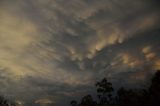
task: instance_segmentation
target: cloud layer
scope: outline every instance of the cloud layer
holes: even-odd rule
[[[159,12],[158,1],[154,0],[136,0],[132,1],[124,0],[120,1],[116,0],[83,0],[79,1],[71,0],[66,1],[62,0],[15,0],[14,2],[11,0],[1,0],[0,3],[0,60],[0,76],[1,88],[0,93],[12,99],[16,100],[18,104],[39,105],[55,104],[56,106],[61,105],[66,105],[70,99],[70,98],[83,96],[87,92],[92,92],[91,88],[97,80],[106,77],[118,87],[123,86],[131,87],[137,85],[137,87],[141,87],[156,70],[160,69],[159,41],[160,43],[159,21],[160,17]]]

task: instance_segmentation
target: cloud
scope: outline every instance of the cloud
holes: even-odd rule
[[[46,105],[51,104],[55,103],[51,100],[47,99],[38,99],[40,100],[36,100],[35,103],[36,104],[40,104],[42,106],[48,106]]]
[[[159,56],[156,52],[155,49],[152,49],[155,47],[147,46],[143,48],[142,51],[144,54],[147,61],[152,62],[153,65],[152,66],[154,70],[159,70],[160,69],[159,65],[160,61],[159,60]]]
[[[151,46],[147,46],[143,48],[142,51],[144,54],[146,59],[149,61],[153,60],[156,56],[156,54],[152,51],[152,47]]]
[[[93,92],[90,88],[94,83],[102,78],[107,76],[109,80],[118,84],[121,78],[126,83],[134,85],[139,81],[143,81],[150,72],[149,70],[145,71],[144,66],[151,70],[159,68],[159,53],[158,49],[159,43],[159,19],[158,10],[154,7],[150,0],[147,2],[144,0],[139,1],[139,0],[132,1],[123,0],[120,2],[117,0],[112,0],[108,1],[104,0],[96,1],[98,0],[83,0],[79,1],[71,0],[67,1],[61,0],[39,0],[35,1],[29,0],[22,0],[10,1],[2,0],[0,6],[0,43],[1,41],[0,50],[0,72],[4,74],[0,75],[1,88],[2,88],[0,93],[5,94],[14,99],[22,101],[28,104],[36,100],[40,103],[48,101],[55,102],[56,105],[63,100],[66,101],[60,105],[67,103],[67,101],[60,97],[70,98],[73,96],[81,96],[87,92]],[[45,98],[49,96],[49,99]]]
[[[17,106],[23,106],[24,104],[24,102],[19,100],[16,100],[15,102]]]
[[[160,60],[158,59],[157,59],[154,64],[154,69],[156,70],[160,70]]]

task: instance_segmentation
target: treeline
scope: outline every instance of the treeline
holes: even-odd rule
[[[121,88],[117,91],[116,96],[114,96],[112,95],[114,90],[112,86],[112,83],[108,82],[106,78],[105,78],[101,81],[96,83],[97,93],[97,98],[98,99],[94,100],[91,95],[87,95],[83,97],[79,104],[78,102],[74,100],[70,102],[71,106],[160,106],[160,70],[158,71],[157,71],[151,81],[151,84],[149,88],[143,89],[136,89],[136,90]]]
[[[8,100],[1,96],[0,99],[0,106],[16,106],[15,103],[14,103],[9,100]]]

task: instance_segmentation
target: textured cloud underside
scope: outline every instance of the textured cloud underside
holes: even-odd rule
[[[62,100],[67,101],[66,97],[80,96],[87,92],[93,92],[90,88],[96,81],[104,77],[106,77],[115,84],[119,86],[135,86],[139,81],[139,86],[156,70],[160,69],[159,42],[160,42],[159,31],[160,26],[159,25],[159,9],[156,3],[159,3],[155,0],[136,0],[132,1],[128,0],[67,0],[69,1],[61,0],[14,0],[16,1],[8,0],[0,0],[0,72],[1,94],[14,99],[20,104],[26,103],[32,103],[45,105],[48,104],[59,104]],[[87,87],[84,91],[83,87]]]

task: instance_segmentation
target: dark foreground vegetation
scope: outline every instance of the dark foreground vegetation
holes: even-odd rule
[[[15,104],[8,100],[3,97],[0,97],[0,106],[17,106]]]
[[[97,99],[95,100],[94,101],[91,95],[87,95],[83,97],[79,104],[78,102],[74,100],[70,102],[71,106],[160,106],[160,70],[158,71],[157,71],[151,81],[151,84],[149,88],[143,89],[138,89],[134,90],[130,89],[121,88],[117,91],[116,96],[114,96],[112,95],[114,90],[112,86],[112,83],[108,82],[106,78],[105,78],[101,81],[96,83],[97,93]],[[0,106],[16,106],[15,103],[13,103],[10,101],[2,97],[0,97]]]
[[[108,79],[105,78],[101,81],[96,83],[97,93],[97,100],[93,100],[92,96],[91,95],[87,95],[83,97],[79,104],[78,102],[74,100],[70,102],[71,106],[160,106],[160,70],[158,71],[157,71],[153,78],[152,78],[150,87],[145,89],[138,89],[134,90],[130,89],[129,90],[124,88],[120,88],[117,92],[116,96],[112,97],[114,96],[112,95],[114,90],[111,83],[106,80]]]

